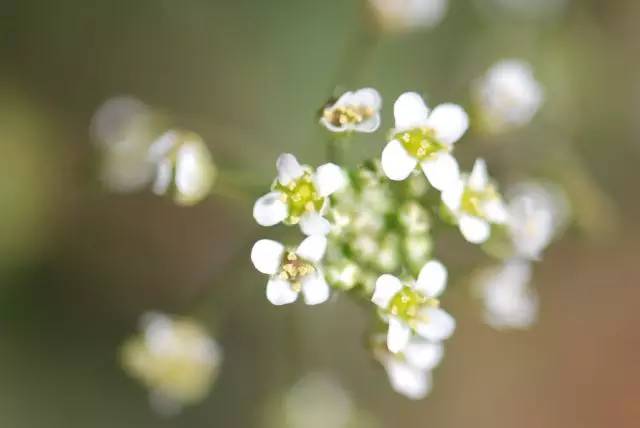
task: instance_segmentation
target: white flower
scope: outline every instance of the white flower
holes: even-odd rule
[[[129,339],[123,346],[121,356],[124,368],[134,377],[140,380],[150,391],[150,399],[156,410],[163,413],[172,413],[180,410],[183,405],[196,403],[206,396],[218,372],[222,359],[221,349],[213,339],[209,337],[202,326],[189,319],[177,319],[158,313],[148,313],[143,316],[141,334]]]
[[[397,392],[411,399],[416,400],[426,397],[432,388],[432,370],[440,364],[444,354],[444,348],[441,342],[431,342],[415,336],[410,339],[405,349],[399,353],[393,353],[375,343],[374,353],[376,358],[384,367],[392,387]]]
[[[190,132],[183,132],[171,130],[165,133],[153,143],[149,150],[149,159],[156,165],[156,174],[153,186],[153,192],[159,195],[167,194],[173,182],[174,188],[173,198],[175,202],[181,205],[191,205],[200,201],[208,195],[215,181],[217,171],[207,147],[199,136]]]
[[[330,231],[330,223],[321,216],[327,210],[329,201],[328,197],[344,187],[346,183],[346,176],[340,167],[332,163],[323,164],[314,171],[310,167],[299,164],[295,156],[288,154],[281,154],[276,163],[278,175],[272,186],[272,191],[256,200],[253,210],[253,215],[258,224],[265,226],[272,226],[282,222],[289,224],[300,224],[303,233],[310,235],[318,234],[325,235]]]
[[[413,29],[434,27],[442,21],[446,13],[448,4],[448,0],[368,0],[371,6],[383,28],[389,31],[408,31]]]
[[[477,159],[470,175],[462,175],[457,181],[442,192],[442,201],[458,221],[459,228],[465,239],[472,243],[483,243],[489,238],[491,230],[491,224],[504,224],[508,218],[507,210],[500,196],[489,178],[485,162],[481,159]]]
[[[149,160],[147,154],[149,147],[157,135],[154,123],[155,118],[151,109],[139,100],[128,96],[118,96],[105,101],[98,109],[93,117],[90,132],[101,153],[100,162],[100,179],[109,190],[117,192],[130,192],[142,189],[152,180],[154,166]]]
[[[329,298],[330,290],[319,264],[325,254],[327,243],[326,237],[320,235],[308,236],[295,250],[287,249],[278,242],[266,239],[259,240],[254,245],[251,252],[251,259],[255,267],[259,272],[269,275],[266,292],[267,299],[274,305],[282,305],[292,303],[297,300],[298,294],[302,292],[306,304],[313,305],[323,303]]]
[[[543,250],[547,247],[565,223],[568,209],[566,199],[558,189],[547,184],[529,182],[516,185],[510,193],[508,203],[509,216],[508,229],[515,251],[515,255],[531,260],[539,259]]]
[[[377,279],[372,300],[380,309],[388,323],[387,344],[388,349],[394,353],[403,351],[408,344],[413,332],[430,341],[440,341],[448,338],[453,332],[455,328],[455,320],[446,312],[439,308],[439,303],[436,298],[443,292],[446,286],[447,273],[446,269],[440,262],[433,260],[426,263],[420,272],[417,281],[411,284],[405,284],[396,277],[389,274],[384,274]]]
[[[534,289],[530,286],[531,274],[531,268],[528,262],[519,260],[512,260],[496,268],[490,268],[480,273],[477,277],[474,285],[482,297],[484,302],[485,319],[488,324],[497,329],[513,328],[522,329],[530,327],[536,320],[538,312],[538,298]]]
[[[412,92],[408,92],[401,95],[394,104],[395,126],[392,139],[383,150],[381,159],[383,171],[388,178],[399,181],[406,179],[419,164],[431,185],[441,191],[459,178],[459,170],[457,162],[450,153],[453,148],[453,144],[461,138],[468,128],[468,117],[466,113],[460,106],[453,104],[443,104],[430,111],[419,94]]]
[[[527,124],[537,112],[543,102],[544,94],[542,87],[534,78],[532,68],[528,63],[518,60],[505,60],[495,64],[477,84],[475,96],[486,125],[493,130],[499,131],[505,128],[521,126]]]
[[[367,133],[371,133],[377,130],[380,124],[380,111],[382,102],[379,94],[374,88],[366,88],[351,92],[347,92],[338,98],[338,100],[324,108],[320,122],[324,126],[332,132],[348,132],[353,131]]]

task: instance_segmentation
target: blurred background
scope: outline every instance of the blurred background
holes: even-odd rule
[[[640,269],[640,210],[638,165],[640,152],[640,3],[633,0],[550,0],[531,2],[500,0],[451,0],[444,20],[433,28],[407,32],[375,29],[370,10],[356,0],[215,0],[63,1],[5,0],[0,6],[0,295],[0,427],[235,427],[348,426],[325,418],[348,403],[362,427],[636,427],[640,422]],[[318,307],[274,307],[264,299],[264,278],[250,266],[249,248],[258,237],[277,237],[280,231],[258,228],[250,215],[254,198],[269,188],[277,155],[288,150],[312,165],[324,162],[324,139],[314,116],[331,95],[369,85],[384,96],[383,129],[392,127],[392,101],[405,90],[418,90],[431,102],[468,103],[470,84],[497,60],[516,57],[530,62],[545,90],[546,102],[530,127],[492,140],[468,135],[455,150],[466,169],[477,154],[485,157],[501,182],[531,174],[552,178],[565,186],[573,207],[574,223],[534,269],[541,303],[540,321],[528,332],[497,332],[483,324],[480,305],[472,299],[464,280],[465,269],[484,257],[472,248],[454,252],[457,242],[444,245],[440,258],[460,272],[443,301],[459,323],[442,365],[435,373],[435,387],[428,399],[412,402],[394,393],[364,347],[367,315],[348,299],[338,298]],[[181,207],[144,189],[126,193],[112,192],[100,177],[101,148],[91,139],[95,111],[109,98],[125,95],[137,98],[152,108],[164,125],[197,131],[211,151],[225,183],[244,194],[221,192],[192,207]],[[138,316],[149,309],[188,315],[202,322],[224,349],[224,363],[211,393],[203,402],[169,418],[156,415],[148,405],[147,392],[121,369],[117,353],[122,342],[137,330]],[[349,166],[379,153],[386,140],[383,132],[355,139],[346,154]],[[319,401],[321,421],[299,425],[285,412]],[[293,388],[313,372],[321,397]]]

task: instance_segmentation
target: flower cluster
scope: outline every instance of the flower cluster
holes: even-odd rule
[[[487,322],[496,328],[525,327],[536,317],[537,298],[528,284],[531,274],[531,261],[537,260],[560,226],[561,209],[548,190],[531,184],[521,185],[505,200],[489,175],[485,161],[477,158],[470,172],[463,172],[452,152],[469,128],[469,117],[461,106],[447,102],[430,109],[418,93],[406,92],[398,97],[393,106],[395,123],[379,158],[372,159],[355,168],[347,168],[331,162],[315,168],[300,164],[292,154],[281,154],[276,163],[277,175],[270,192],[256,200],[253,212],[255,220],[262,226],[299,225],[305,237],[299,245],[290,247],[269,239],[257,240],[251,252],[251,260],[258,271],[268,275],[266,298],[275,305],[295,303],[300,293],[307,305],[321,304],[329,299],[331,290],[346,293],[368,305],[378,321],[372,330],[370,342],[373,355],[384,367],[394,390],[412,399],[425,397],[431,389],[431,372],[442,360],[444,349],[443,342],[453,334],[457,322],[441,306],[440,299],[447,286],[448,270],[442,263],[434,258],[433,229],[456,225],[464,239],[503,260],[505,265],[479,275],[476,288],[485,301]],[[374,89],[366,88],[346,93],[324,107],[318,121],[338,140],[352,133],[374,133],[380,125],[381,96]]]
[[[178,412],[183,406],[197,403],[206,396],[217,376],[222,360],[222,351],[216,342],[208,336],[203,327],[191,320],[174,318],[158,313],[147,313],[142,318],[140,334],[128,339],[122,347],[121,358],[123,366],[130,375],[137,379],[149,389],[151,405],[162,414]]]

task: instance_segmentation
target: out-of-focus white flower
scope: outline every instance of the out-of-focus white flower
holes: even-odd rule
[[[322,428],[327,427],[346,428],[355,411],[351,398],[337,382],[328,376],[316,372],[303,378],[288,391],[284,401],[286,421],[286,428]]]
[[[414,29],[434,27],[442,21],[446,14],[448,4],[448,0],[369,0],[369,3],[373,10],[382,28],[388,31],[397,32],[409,31]]]
[[[159,313],[147,313],[142,319],[141,333],[124,342],[121,352],[122,363],[125,370],[144,384],[150,391],[151,404],[161,413],[172,413],[178,411],[185,405],[194,404],[202,400],[207,394],[218,373],[222,358],[221,349],[199,324],[189,319],[175,319]]]
[[[489,238],[491,231],[491,224],[504,224],[508,218],[508,212],[499,194],[489,178],[484,160],[477,159],[470,175],[462,175],[455,184],[445,189],[442,193],[442,200],[445,205],[457,219],[460,231],[466,240],[472,243],[483,243]]]
[[[560,190],[552,185],[532,182],[517,184],[509,193],[508,206],[509,214],[508,229],[515,251],[516,256],[532,260],[539,259],[542,252],[550,243],[564,225],[567,217],[568,205],[566,198]]]
[[[327,210],[329,201],[328,197],[344,187],[347,181],[345,173],[340,167],[332,163],[327,163],[318,167],[315,171],[309,166],[300,165],[295,157],[289,153],[280,155],[276,164],[278,175],[272,186],[272,191],[256,200],[253,210],[253,215],[259,225],[266,226],[272,226],[282,222],[289,224],[300,224],[302,232],[308,235],[320,234],[325,236],[330,230],[330,223],[321,216]]]
[[[536,321],[538,312],[538,298],[534,289],[530,286],[531,274],[531,267],[528,262],[520,260],[507,261],[503,266],[485,269],[476,278],[474,286],[484,300],[484,318],[488,324],[497,329],[525,329],[529,327]]]
[[[209,151],[200,137],[196,133],[171,130],[165,133],[153,143],[149,150],[149,158],[154,164],[156,168],[155,180],[153,184],[153,192],[159,195],[167,194],[173,182],[175,191],[173,197],[175,202],[181,205],[192,205],[199,202],[209,194],[217,176],[217,170]]]
[[[259,272],[269,275],[266,292],[268,300],[275,305],[282,305],[292,303],[297,300],[298,294],[302,292],[306,304],[313,305],[323,303],[329,298],[330,290],[320,266],[320,262],[325,254],[327,243],[326,237],[320,235],[308,236],[296,249],[287,249],[280,243],[272,240],[264,239],[257,241],[254,245],[251,252],[251,259],[255,267]]]
[[[383,150],[381,159],[383,171],[388,178],[399,181],[407,178],[419,164],[432,186],[439,190],[443,190],[459,179],[459,170],[457,162],[450,153],[453,148],[453,144],[461,138],[468,128],[468,117],[466,113],[460,106],[453,104],[442,104],[430,111],[419,94],[412,92],[408,92],[401,95],[396,101],[394,105],[395,127],[392,139]]]
[[[374,353],[377,360],[384,366],[391,385],[394,390],[410,399],[417,400],[426,397],[432,388],[432,370],[440,364],[444,353],[444,348],[441,342],[432,342],[413,336],[403,351],[395,354],[388,351],[386,347],[376,346]]]
[[[380,309],[384,319],[388,323],[387,348],[393,353],[402,352],[408,345],[413,332],[430,341],[440,341],[449,338],[455,329],[455,320],[446,312],[439,308],[439,302],[437,298],[444,290],[446,286],[447,274],[446,268],[438,261],[433,260],[426,263],[421,270],[415,283],[406,284],[396,277],[389,274],[384,274],[377,279],[372,300]]]
[[[380,112],[382,101],[378,92],[372,88],[365,88],[353,92],[349,91],[340,96],[334,103],[325,107],[319,122],[332,132],[356,132],[371,133],[377,130],[380,124]]]
[[[151,109],[137,99],[127,96],[118,96],[108,100],[101,105],[93,116],[90,131],[93,139],[97,144],[100,150],[100,179],[109,190],[116,192],[130,192],[142,189],[153,179],[153,165],[147,157],[147,152],[157,134],[153,123],[154,119]]]
[[[529,123],[540,107],[544,99],[544,92],[542,87],[534,77],[532,68],[528,63],[518,60],[503,60],[492,66],[483,78],[478,81],[475,88],[475,97],[484,123],[490,131],[498,132],[509,128],[521,126]]]

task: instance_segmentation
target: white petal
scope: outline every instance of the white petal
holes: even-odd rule
[[[439,308],[429,308],[424,311],[427,318],[426,322],[418,322],[415,327],[418,334],[424,338],[436,342],[444,340],[448,338],[453,334],[456,324],[454,318],[445,311]]]
[[[281,222],[288,216],[288,206],[282,199],[282,194],[279,192],[272,192],[259,198],[254,205],[253,211],[253,215],[257,223],[262,226],[272,226]]]
[[[507,209],[505,205],[501,200],[496,198],[496,199],[491,200],[484,204],[483,208],[486,214],[487,219],[491,222],[498,224],[502,224],[506,222],[508,217],[508,213]]]
[[[293,302],[297,300],[298,293],[292,289],[289,282],[278,278],[273,278],[268,281],[266,292],[267,299],[274,305],[281,305],[288,304]]]
[[[387,348],[393,353],[397,353],[403,351],[410,339],[411,333],[411,328],[403,321],[395,317],[390,317],[387,338]]]
[[[464,191],[464,182],[462,179],[458,179],[456,182],[449,186],[448,186],[442,191],[441,196],[442,201],[453,213],[457,212],[460,207],[462,198]]]
[[[431,297],[437,297],[443,292],[446,286],[447,276],[447,271],[443,264],[435,260],[431,260],[424,265],[419,274],[416,284],[416,289],[423,293],[425,295]]]
[[[429,392],[432,384],[431,377],[431,373],[412,366],[395,358],[389,358],[385,364],[385,368],[391,385],[396,392],[405,396],[410,399],[416,400],[424,398]]]
[[[383,274],[377,279],[373,295],[371,300],[378,306],[385,309],[388,307],[391,300],[396,293],[401,290],[403,286],[400,280],[394,276],[389,274]]]
[[[421,162],[422,170],[433,187],[441,191],[457,184],[460,176],[458,163],[454,157],[447,153],[441,153],[432,158]]]
[[[332,163],[328,163],[318,167],[314,175],[314,183],[319,195],[325,197],[341,189],[346,185],[347,181],[345,173],[338,165]]]
[[[310,275],[302,280],[302,291],[306,305],[316,305],[325,302],[329,297],[330,293],[330,289],[322,273],[317,271],[316,274]]]
[[[396,131],[400,131],[420,127],[426,125],[429,112],[428,108],[419,94],[414,92],[405,92],[394,102],[394,109],[395,125]]]
[[[403,352],[408,363],[417,368],[424,370],[431,370],[439,364],[443,358],[444,350],[442,343],[438,342],[432,342],[416,339],[412,339]]]
[[[483,159],[477,159],[474,164],[471,174],[470,173],[468,184],[470,188],[477,191],[481,191],[487,187],[489,180],[486,163]]]
[[[353,101],[357,104],[365,106],[370,108],[376,111],[380,109],[382,102],[381,97],[378,91],[373,88],[364,88],[355,92]]]
[[[377,112],[376,114],[360,123],[355,125],[355,130],[361,132],[366,133],[370,133],[374,132],[379,128],[381,120],[380,121],[380,116]]]
[[[288,153],[284,153],[277,158],[276,166],[278,173],[278,180],[281,184],[286,185],[302,176],[304,172],[303,168],[301,166],[297,160],[293,155]]]
[[[189,199],[198,198],[205,195],[207,193],[212,182],[211,167],[206,149],[194,143],[188,143],[183,145],[178,149],[176,165],[175,182],[177,190]]]
[[[474,216],[462,215],[459,220],[459,229],[466,240],[471,243],[478,244],[485,242],[490,237],[490,225],[484,220]]]
[[[315,235],[326,235],[330,232],[331,228],[330,222],[317,212],[311,212],[304,215],[303,216],[300,221],[300,226],[301,230],[304,234],[308,236]]]
[[[381,158],[382,169],[387,177],[392,180],[399,181],[406,179],[415,168],[418,162],[417,159],[410,155],[405,149],[400,142],[396,140],[393,140],[387,144],[382,153]]]
[[[436,138],[441,142],[445,144],[452,144],[459,140],[468,128],[469,124],[468,114],[459,106],[454,104],[443,104],[435,107],[428,119],[427,125],[436,132]]]
[[[160,195],[165,194],[170,184],[172,177],[172,164],[167,158],[158,162],[156,168],[156,175],[152,190],[155,194]]]
[[[309,236],[303,240],[296,250],[296,255],[305,260],[315,263],[319,262],[322,258],[326,250],[327,244],[327,240],[324,236],[320,235],[313,235]]]
[[[346,130],[346,126],[342,125],[336,126],[329,121],[328,121],[324,116],[320,118],[320,123],[328,129],[329,131],[338,133],[339,132],[343,132]]]
[[[282,261],[282,257],[284,253],[284,247],[281,243],[267,239],[261,239],[254,244],[251,253],[251,259],[256,269],[260,272],[268,275],[272,275],[278,272]]]

